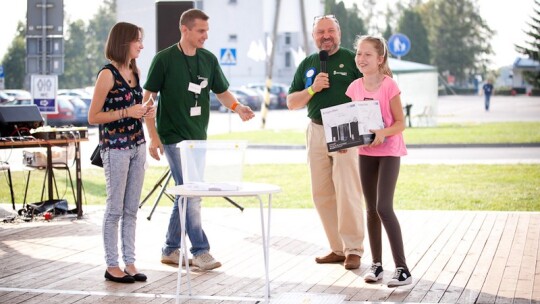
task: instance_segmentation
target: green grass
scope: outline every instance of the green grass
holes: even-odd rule
[[[501,123],[467,124],[442,124],[439,126],[431,128],[407,128],[404,132],[404,137],[407,144],[455,144],[462,143],[467,144],[490,143],[540,143],[540,122],[503,122]],[[247,140],[252,144],[270,144],[301,145],[305,145],[305,132],[297,130],[259,130],[255,131],[229,133],[209,136],[209,139],[223,140],[240,139]]]
[[[424,210],[474,210],[497,211],[540,211],[540,164],[518,164],[516,165],[402,165],[394,202],[396,209]],[[282,188],[282,192],[275,195],[273,201],[273,208],[312,208],[308,170],[306,164],[274,164],[270,165],[247,165],[244,170],[244,178],[250,181],[276,184]],[[96,168],[83,170],[84,190],[85,188],[84,201],[92,205],[106,203],[105,183],[102,169]],[[146,172],[142,200],[150,191],[165,171],[167,167],[151,167]],[[34,171],[32,175],[28,202],[40,202],[43,177],[43,171]],[[73,204],[73,197],[70,190],[65,189],[65,174],[58,170],[56,174],[58,181],[60,194]],[[232,206],[222,198],[205,199],[205,206],[212,207]],[[24,182],[15,182],[15,191],[17,198],[17,207],[20,208],[24,191]],[[245,207],[253,207],[257,206],[253,199],[237,197],[236,201]],[[9,202],[9,193],[7,187],[2,187],[0,191],[0,201]],[[158,191],[146,201],[144,208],[150,210],[154,203]],[[13,172],[14,181],[24,180],[24,172]],[[164,195],[159,202],[160,206],[168,206],[172,203]]]
[[[431,210],[479,210],[502,211],[540,211],[540,164],[514,164],[504,165],[402,165],[394,202],[396,209]],[[407,144],[444,143],[540,143],[540,122],[512,123],[458,124],[443,125],[433,128],[409,128],[404,132]],[[247,165],[244,170],[244,180],[276,184],[284,190],[275,196],[273,203],[274,208],[312,208],[309,176],[306,164],[273,164],[271,165]],[[284,131],[260,130],[251,132],[223,134],[210,136],[209,139],[246,139],[252,144],[272,144],[305,145],[305,134],[301,131]],[[83,199],[88,204],[104,204],[106,198],[105,183],[102,169],[92,168],[83,170],[83,177],[85,193]],[[33,171],[27,202],[40,202],[44,171]],[[141,200],[148,194],[165,171],[166,167],[152,167],[147,170]],[[13,177],[18,206],[22,204],[25,182],[26,172],[13,172]],[[65,172],[57,171],[60,196],[67,198],[68,202],[73,202],[73,196],[65,185]],[[205,199],[205,206],[218,207],[232,206],[223,199]],[[0,188],[0,202],[9,202],[8,186]],[[246,207],[255,206],[253,200],[246,198],[237,198],[238,202]],[[151,208],[157,195],[158,191],[145,202],[145,208]],[[159,205],[171,205],[170,200],[163,196]]]

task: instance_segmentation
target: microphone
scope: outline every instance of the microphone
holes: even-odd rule
[[[319,57],[320,61],[321,71],[319,72],[323,72],[325,73],[327,72],[327,68],[326,64],[329,56],[327,51],[323,50],[322,49],[319,53]]]

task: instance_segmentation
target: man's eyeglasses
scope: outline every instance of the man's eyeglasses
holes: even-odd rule
[[[315,16],[314,18],[313,25],[314,25],[319,21],[323,19],[330,19],[334,20],[338,25],[339,23],[337,19],[336,19],[335,15],[331,14],[327,15]]]

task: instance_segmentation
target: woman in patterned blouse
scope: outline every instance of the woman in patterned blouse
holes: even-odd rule
[[[146,161],[146,146],[142,118],[147,117],[155,117],[155,108],[146,106],[142,101],[142,90],[139,79],[140,72],[135,62],[143,48],[142,38],[143,30],[132,23],[120,22],[112,26],[105,47],[105,56],[111,62],[101,68],[98,74],[88,116],[89,123],[99,125],[99,139],[106,183],[107,198],[103,224],[103,237],[107,269],[104,277],[111,281],[123,283],[132,283],[136,281],[146,281],[147,277],[138,271],[135,265],[135,237],[137,213],[143,184]],[[124,271],[119,267],[118,240],[120,230],[122,258],[125,265]]]

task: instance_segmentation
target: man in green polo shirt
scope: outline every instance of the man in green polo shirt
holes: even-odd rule
[[[338,263],[343,262],[346,269],[358,269],[363,251],[364,228],[363,201],[359,172],[357,147],[328,153],[321,116],[321,109],[352,101],[344,93],[352,81],[362,76],[355,64],[355,55],[353,51],[340,47],[341,37],[339,23],[333,15],[315,17],[312,36],[319,50],[327,52],[323,55],[315,53],[305,58],[300,64],[294,76],[287,99],[288,108],[292,110],[307,106],[308,116],[311,120],[307,128],[307,147],[313,200],[322,222],[331,250],[329,254],[315,258],[317,263]]]
[[[149,154],[158,161],[164,152],[176,185],[183,184],[180,156],[177,144],[184,140],[206,140],[210,111],[209,90],[213,91],[224,106],[237,113],[243,121],[253,118],[254,114],[250,108],[239,103],[232,93],[228,91],[229,84],[220,67],[217,58],[202,46],[208,37],[208,16],[199,9],[191,9],[184,12],[180,18],[181,38],[179,42],[157,53],[153,59],[144,88],[145,92],[143,99],[151,105],[159,93],[159,98],[156,119],[145,119],[149,137]],[[203,270],[209,270],[222,266],[209,252],[210,244],[202,227],[200,209],[200,198],[189,198],[187,205],[186,231],[192,245],[190,249],[193,256],[192,264]],[[180,232],[180,220],[178,210],[178,197],[176,197],[170,219],[165,243],[162,249],[161,263],[179,264]]]

